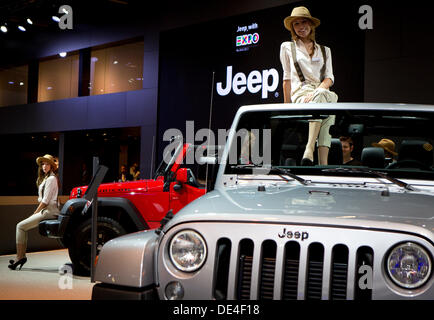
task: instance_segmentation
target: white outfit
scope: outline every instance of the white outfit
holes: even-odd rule
[[[56,218],[59,212],[58,203],[58,185],[56,176],[52,172],[52,174],[43,180],[38,189],[38,203],[42,203],[47,204],[47,207],[40,211],[39,213],[33,214],[28,218],[24,220],[17,224],[16,229],[16,243],[21,244],[27,244],[27,231],[32,229],[38,227],[40,221],[50,219]]]
[[[305,83],[310,83],[318,87],[321,82],[320,75],[321,77],[321,69],[324,63],[324,61],[321,50],[319,45],[315,42],[315,48],[313,56],[310,57],[301,39],[295,42],[296,46],[296,56],[298,63],[305,78]],[[280,58],[283,70],[283,80],[291,80],[291,95],[292,97],[303,84],[300,80],[294,66],[291,48],[291,41],[281,43]],[[328,47],[324,46],[327,61],[324,76],[326,78],[330,78],[334,84],[331,50]]]
[[[38,203],[42,202],[48,205],[53,205],[57,206],[58,188],[57,179],[55,175],[51,173],[51,175],[43,180],[38,189]]]
[[[307,94],[313,93],[310,103],[336,103],[339,97],[333,92],[327,89],[318,88],[321,83],[321,70],[324,64],[324,60],[320,45],[314,43],[315,49],[312,58],[310,56],[301,40],[295,41],[296,59],[306,81],[302,83],[294,65],[294,59],[292,55],[291,42],[285,42],[281,43],[280,58],[283,70],[283,80],[291,80],[291,101],[294,103],[303,103]],[[331,143],[331,137],[329,133],[330,126],[334,124],[336,116],[332,115],[324,120],[311,120],[321,122],[321,127],[318,138],[318,146],[323,146],[330,147]],[[330,48],[324,46],[325,50],[326,62],[324,73],[324,79],[329,78],[334,84],[334,77],[333,73],[331,52]]]
[[[326,89],[320,88],[316,88],[310,84],[306,84],[299,88],[294,95],[292,99],[293,103],[303,103],[304,98],[308,93],[313,92],[312,99],[310,103],[332,103],[337,102],[337,95],[333,92]],[[329,129],[335,122],[335,115],[331,115],[323,120],[309,120],[312,121],[321,122],[317,143],[318,146],[325,146],[330,148],[331,144],[331,136],[329,133]]]

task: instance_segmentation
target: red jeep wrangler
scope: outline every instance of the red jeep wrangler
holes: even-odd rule
[[[124,234],[142,230],[160,227],[160,222],[169,210],[175,213],[192,201],[206,193],[205,176],[205,164],[186,165],[184,160],[189,153],[195,150],[193,145],[180,142],[170,157],[170,161],[162,161],[156,171],[153,179],[142,180],[129,182],[118,182],[101,184],[98,189],[98,214],[97,253],[107,241]],[[85,193],[87,186],[73,188],[69,200],[64,204],[57,220],[44,220],[39,225],[39,233],[44,236],[59,239],[62,245],[68,249],[75,274],[86,275],[90,274],[91,240],[91,208],[83,214],[83,209],[87,201],[81,197]]]

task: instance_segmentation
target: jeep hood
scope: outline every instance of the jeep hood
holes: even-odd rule
[[[389,195],[383,195],[382,190],[364,187],[349,187],[286,185],[269,185],[264,187],[266,191],[259,191],[257,185],[215,190],[188,205],[176,215],[171,224],[194,220],[199,221],[209,220],[230,221],[250,221],[281,223],[327,224],[364,227],[368,228],[407,229],[411,225],[418,229],[423,228],[430,233],[434,232],[434,195],[424,192],[407,192],[403,191],[395,192],[390,191]]]

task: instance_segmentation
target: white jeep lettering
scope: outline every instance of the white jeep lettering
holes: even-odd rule
[[[240,95],[244,93],[246,89],[246,77],[244,73],[240,72],[236,74],[233,79],[233,90],[235,94]]]
[[[217,92],[220,96],[225,96],[229,94],[232,89],[235,94],[240,95],[244,93],[247,89],[250,93],[254,94],[262,90],[262,98],[264,99],[268,98],[268,93],[276,90],[279,82],[279,76],[277,70],[273,68],[267,70],[263,70],[262,73],[256,70],[251,71],[247,77],[243,72],[239,72],[232,78],[233,69],[232,65],[227,67],[226,82],[226,86],[223,88],[222,82],[218,82],[216,86]],[[271,77],[271,83],[269,82]]]
[[[263,80],[262,85],[262,98],[265,99],[268,97],[268,92],[272,92],[276,90],[279,82],[279,76],[277,70],[273,68],[272,68],[268,70],[263,70],[262,76]],[[272,78],[272,82],[270,86],[269,85],[269,79],[270,75]]]
[[[261,85],[256,85],[259,84],[262,82],[262,76],[260,72],[255,70],[249,74],[247,81],[247,85],[248,91],[252,93],[256,93],[260,91],[261,89]]]

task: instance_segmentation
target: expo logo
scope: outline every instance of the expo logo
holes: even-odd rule
[[[257,44],[259,41],[259,35],[258,33],[254,33],[252,34],[248,34],[240,35],[236,37],[236,47],[249,45],[253,44]]]

